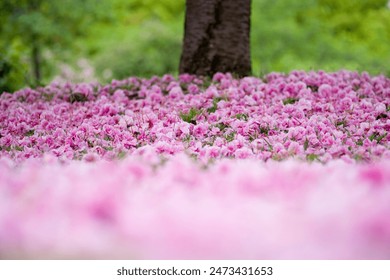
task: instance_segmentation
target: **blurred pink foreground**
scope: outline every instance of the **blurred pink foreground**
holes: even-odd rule
[[[0,161],[0,258],[126,258],[149,259],[376,259],[390,259],[390,160],[370,165],[357,165],[335,160],[326,164],[298,162],[293,160],[263,163],[252,160],[223,160],[205,169],[184,155],[177,155],[158,168],[144,163],[141,158],[129,158],[119,162],[101,162],[93,163],[77,162],[67,165],[57,163],[28,161],[16,169],[11,167],[9,162]]]

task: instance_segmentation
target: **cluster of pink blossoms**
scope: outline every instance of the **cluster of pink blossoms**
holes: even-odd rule
[[[0,95],[0,258],[80,258],[211,259],[390,259],[390,78],[344,71],[335,73],[294,71],[288,75],[272,73],[262,79],[251,77],[236,79],[228,74],[217,74],[210,80],[188,75],[147,79],[131,78],[106,85],[92,84],[52,84],[44,88],[22,90]]]
[[[263,79],[249,77],[237,80],[228,74],[216,74],[211,81],[184,74],[177,80],[170,76],[145,80],[134,78],[114,82],[104,86],[96,84],[67,84],[62,86],[54,84],[34,90],[26,89],[11,94],[3,93],[0,97],[0,156],[10,158],[18,162],[31,158],[53,155],[63,160],[83,159],[89,161],[101,158],[109,159],[142,153],[144,149],[152,150],[165,157],[183,152],[206,163],[221,158],[244,158],[281,160],[292,157],[303,160],[327,162],[331,159],[343,158],[347,161],[369,161],[389,156],[390,126],[390,80],[382,76],[374,77],[364,74],[343,71],[331,74],[320,72],[305,73],[296,71],[286,75],[271,73]]]

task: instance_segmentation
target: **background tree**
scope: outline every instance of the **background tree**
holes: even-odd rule
[[[10,73],[12,65],[6,55],[9,51],[10,46],[16,44],[20,46],[22,51],[28,51],[30,56],[30,71],[31,75],[26,75],[32,85],[40,85],[42,77],[43,51],[49,49],[53,51],[66,48],[70,46],[75,37],[80,36],[88,32],[88,26],[99,18],[103,18],[104,10],[101,5],[105,1],[91,0],[87,0],[83,1],[73,0],[53,1],[49,0],[2,0],[0,3],[0,28],[1,38],[0,47],[3,54],[0,61],[0,72],[1,78]]]
[[[243,76],[251,74],[250,43],[250,24],[251,0],[206,0],[202,1],[194,0],[186,0],[185,32],[179,72],[201,75],[212,75],[217,72],[231,72]]]

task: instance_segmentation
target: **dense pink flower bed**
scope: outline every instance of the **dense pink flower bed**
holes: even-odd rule
[[[271,73],[263,79],[249,77],[236,80],[229,75],[216,74],[211,81],[184,74],[177,80],[170,76],[145,80],[131,78],[106,85],[90,84],[51,85],[36,90],[26,89],[11,94],[3,93],[0,97],[0,257],[33,257],[234,258],[390,258],[390,134],[390,79],[383,77],[344,71],[334,73],[297,71],[286,75]]]
[[[280,160],[289,157],[326,162],[334,158],[354,159],[368,161],[389,153],[388,149],[390,124],[388,116],[390,107],[390,80],[384,77],[372,77],[349,72],[341,72],[333,74],[294,72],[289,75],[269,74],[265,81],[255,78],[234,79],[228,75],[216,74],[211,84],[192,76],[182,75],[178,81],[169,76],[147,80],[132,78],[122,81],[116,81],[104,86],[89,84],[52,85],[38,90],[25,89],[13,94],[2,93],[0,101],[0,144],[2,157],[9,157],[18,162],[28,158],[51,154],[65,160],[79,159],[92,160],[102,157],[110,159],[140,152],[139,147],[148,146],[163,155],[171,155],[183,151],[205,162],[223,157],[270,159]]]

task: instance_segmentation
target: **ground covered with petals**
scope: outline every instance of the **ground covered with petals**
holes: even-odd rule
[[[272,73],[262,78],[249,77],[237,79],[228,74],[216,74],[212,80],[183,74],[177,79],[171,76],[148,79],[131,78],[106,85],[94,84],[52,84],[43,88],[22,90],[0,95],[0,257],[41,258],[94,258],[277,258],[390,259],[390,106],[390,78],[344,71],[335,73],[295,71],[287,75]]]

